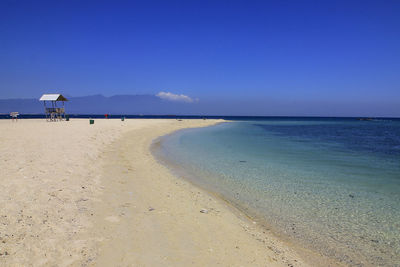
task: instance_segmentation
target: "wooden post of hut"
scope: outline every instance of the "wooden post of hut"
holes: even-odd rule
[[[64,119],[65,119],[65,106],[63,102],[68,101],[65,97],[60,94],[44,94],[39,100],[44,102],[44,106],[46,118],[47,121],[60,121]],[[62,104],[59,103],[61,102]]]

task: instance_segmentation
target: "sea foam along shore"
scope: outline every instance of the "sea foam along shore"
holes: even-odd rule
[[[87,120],[75,119],[68,122],[48,123],[43,120],[22,120],[13,123],[8,120],[0,120],[0,167],[1,171],[0,204],[0,263],[7,266],[24,265],[85,265],[108,266],[113,265],[168,266],[202,266],[209,265],[236,266],[304,266],[305,264],[297,254],[274,237],[263,234],[245,216],[241,217],[231,211],[230,207],[202,190],[172,175],[169,170],[155,160],[150,151],[151,142],[158,137],[183,128],[208,126],[220,122],[215,120],[124,120],[96,120],[95,125],[89,125]]]

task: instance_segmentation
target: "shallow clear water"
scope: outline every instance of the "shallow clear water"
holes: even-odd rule
[[[354,119],[286,119],[278,119],[230,122],[207,128],[185,130],[163,138],[160,151],[161,155],[173,165],[178,166],[196,183],[220,194],[252,215],[262,219],[276,231],[301,245],[312,249],[350,265],[387,266],[400,266],[400,120],[359,121]]]

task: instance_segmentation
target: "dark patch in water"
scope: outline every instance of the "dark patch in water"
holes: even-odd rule
[[[307,142],[324,146],[329,145],[330,148],[342,149],[360,151],[373,154],[376,153],[389,156],[400,156],[400,124],[392,121],[380,121],[372,124],[366,123],[351,123],[344,121],[338,121],[334,123],[320,123],[306,124],[308,123],[294,125],[292,124],[252,124],[269,132],[277,136],[288,137],[293,141],[302,143]]]

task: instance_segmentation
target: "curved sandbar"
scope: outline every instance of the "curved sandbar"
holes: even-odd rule
[[[151,142],[158,137],[183,128],[208,126],[220,122],[216,120],[171,120],[129,119],[124,122],[117,120],[96,120],[93,126],[86,119],[76,119],[69,122],[48,123],[43,120],[21,120],[17,123],[12,123],[8,120],[0,121],[0,152],[1,176],[0,243],[1,263],[7,265],[41,265],[156,266],[209,266],[213,265],[232,266],[304,266],[305,264],[295,252],[275,237],[260,229],[247,218],[231,210],[228,205],[188,182],[174,176],[167,168],[156,161],[150,151]]]

